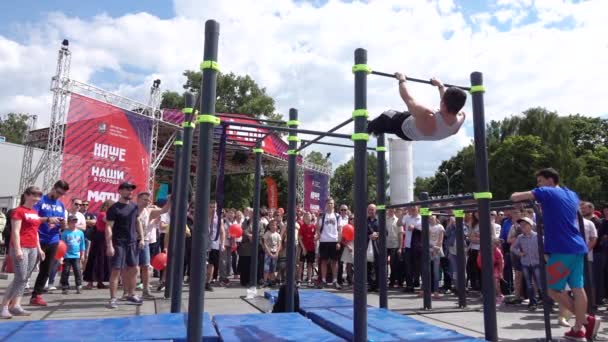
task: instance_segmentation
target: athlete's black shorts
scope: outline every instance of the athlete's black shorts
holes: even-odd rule
[[[400,112],[392,110],[387,110],[380,115],[374,119],[368,122],[368,134],[373,134],[377,136],[383,133],[395,134],[400,138],[407,141],[411,141],[411,139],[405,135],[402,129],[403,123],[407,118],[411,116],[411,113],[407,112]]]

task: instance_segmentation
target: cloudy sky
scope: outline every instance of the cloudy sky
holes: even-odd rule
[[[41,125],[48,124],[52,97],[48,86],[55,69],[57,50],[62,39],[69,38],[72,54],[71,77],[144,102],[153,78],[161,78],[164,89],[181,90],[183,70],[196,68],[202,59],[204,21],[213,17],[221,23],[219,62],[223,71],[250,75],[276,99],[278,111],[286,114],[290,107],[298,108],[303,128],[326,129],[348,118],[353,108],[353,49],[360,47],[368,49],[369,63],[374,69],[387,72],[402,71],[411,76],[425,79],[435,75],[449,83],[468,85],[471,71],[483,71],[486,85],[486,113],[488,119],[500,119],[533,106],[543,106],[562,114],[579,113],[596,117],[608,113],[605,103],[608,74],[608,41],[605,22],[608,5],[607,1],[525,0],[375,0],[363,1],[311,0],[174,0],[110,0],[93,2],[72,0],[42,1],[0,1],[0,114],[19,112],[39,114]],[[440,142],[414,144],[415,176],[431,176],[441,161],[449,157],[472,140],[472,123],[470,119],[458,135]],[[373,114],[389,108],[403,109],[394,80],[369,77],[368,106]],[[412,92],[416,97],[434,107],[438,104],[437,91],[429,86],[412,84]],[[334,167],[351,157],[350,150],[319,147],[322,152],[332,152]],[[340,130],[348,133],[352,125]],[[471,113],[469,101],[466,110]]]

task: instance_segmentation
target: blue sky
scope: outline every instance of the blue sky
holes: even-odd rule
[[[222,24],[220,59],[223,71],[251,75],[276,100],[278,112],[286,113],[290,107],[297,107],[303,115],[303,128],[320,129],[337,124],[352,110],[352,76],[349,72],[353,49],[360,46],[368,49],[371,63],[386,72],[405,71],[413,77],[426,78],[436,75],[450,83],[467,85],[470,71],[483,70],[487,85],[486,106],[487,121],[498,120],[537,105],[565,114],[578,112],[594,116],[605,114],[604,89],[589,84],[602,84],[608,76],[608,69],[600,67],[608,58],[605,30],[606,1],[602,0],[391,0],[355,2],[314,0],[265,0],[125,0],[87,1],[66,0],[46,1],[23,0],[19,1],[0,1],[0,95],[0,114],[12,111],[38,113],[41,123],[48,123],[52,97],[47,85],[55,69],[57,49],[62,38],[70,38],[72,53],[72,77],[145,103],[151,80],[161,78],[163,89],[182,91],[183,70],[196,68],[202,56],[200,41],[204,19],[215,18]],[[472,120],[467,120],[464,131],[457,136],[438,143],[417,143],[414,151],[416,175],[431,175],[442,160],[446,159],[472,140]],[[374,114],[389,108],[403,108],[393,83],[386,80],[374,80],[369,83],[369,107]],[[412,84],[412,90],[418,99],[435,107],[437,100],[436,92],[428,87]],[[332,160],[336,166],[351,157],[345,152],[323,147],[320,152],[332,152]],[[313,7],[297,5],[303,2],[313,3]],[[49,17],[50,12],[60,16]]]

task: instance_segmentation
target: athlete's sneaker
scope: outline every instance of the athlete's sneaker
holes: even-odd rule
[[[37,296],[31,298],[30,301],[30,305],[37,306],[48,306],[47,302],[45,301],[44,300],[41,295],[37,295]]]
[[[107,306],[110,309],[114,309],[118,308],[117,299],[115,298],[111,298]]]
[[[567,332],[565,333],[564,337],[570,341],[585,342],[587,341],[585,331],[582,329],[575,331],[573,327]]]
[[[127,302],[128,304],[137,305],[141,305],[143,304],[143,300],[137,296],[135,295],[131,296],[128,296],[127,298]]]
[[[587,323],[583,326],[585,326],[586,334],[586,338],[587,340],[591,340],[595,339],[596,336],[599,329],[600,324],[600,320],[598,317],[589,315],[587,317]]]

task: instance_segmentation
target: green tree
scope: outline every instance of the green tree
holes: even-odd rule
[[[320,166],[329,167],[330,163],[329,159],[324,156],[321,152],[316,151],[312,151],[306,155],[305,154],[304,159],[309,162]]]
[[[248,75],[244,76],[236,75],[232,73],[225,74],[219,73],[217,83],[217,94],[216,111],[220,113],[227,113],[246,114],[251,115],[257,118],[264,116],[272,120],[282,120],[282,115],[275,112],[275,103],[274,99],[266,94],[266,89],[260,86]],[[187,80],[183,87],[187,90],[194,93],[199,92],[202,76],[201,71],[186,70],[183,74]]]
[[[7,113],[4,117],[0,117],[0,136],[4,136],[7,142],[22,144],[28,132],[28,125],[29,115],[20,113]]]
[[[428,192],[435,187],[434,183],[436,182],[436,178],[433,176],[429,177],[416,177],[415,181],[414,182],[414,194],[419,194],[422,192]]]
[[[162,99],[160,107],[164,109],[180,109],[184,107],[184,98],[183,94],[179,94],[178,92],[172,91],[166,90],[168,91],[164,91],[162,95]]]
[[[354,158],[351,158],[348,162],[337,167],[331,180],[331,193],[337,204],[345,203],[351,207],[354,205]],[[377,199],[377,184],[376,171],[377,161],[376,154],[368,152],[367,159],[367,203],[375,203]]]
[[[577,114],[569,117],[568,118],[571,139],[575,146],[577,155],[583,154],[589,151],[593,151],[601,147],[608,147],[608,120],[597,117],[588,117]]]
[[[490,157],[489,161],[490,179],[490,186],[494,197],[500,199],[507,198],[513,191],[529,189],[535,187],[535,180],[533,176],[538,169],[550,166],[549,159],[551,152],[549,148],[542,141],[538,136],[511,136],[506,139]]]

